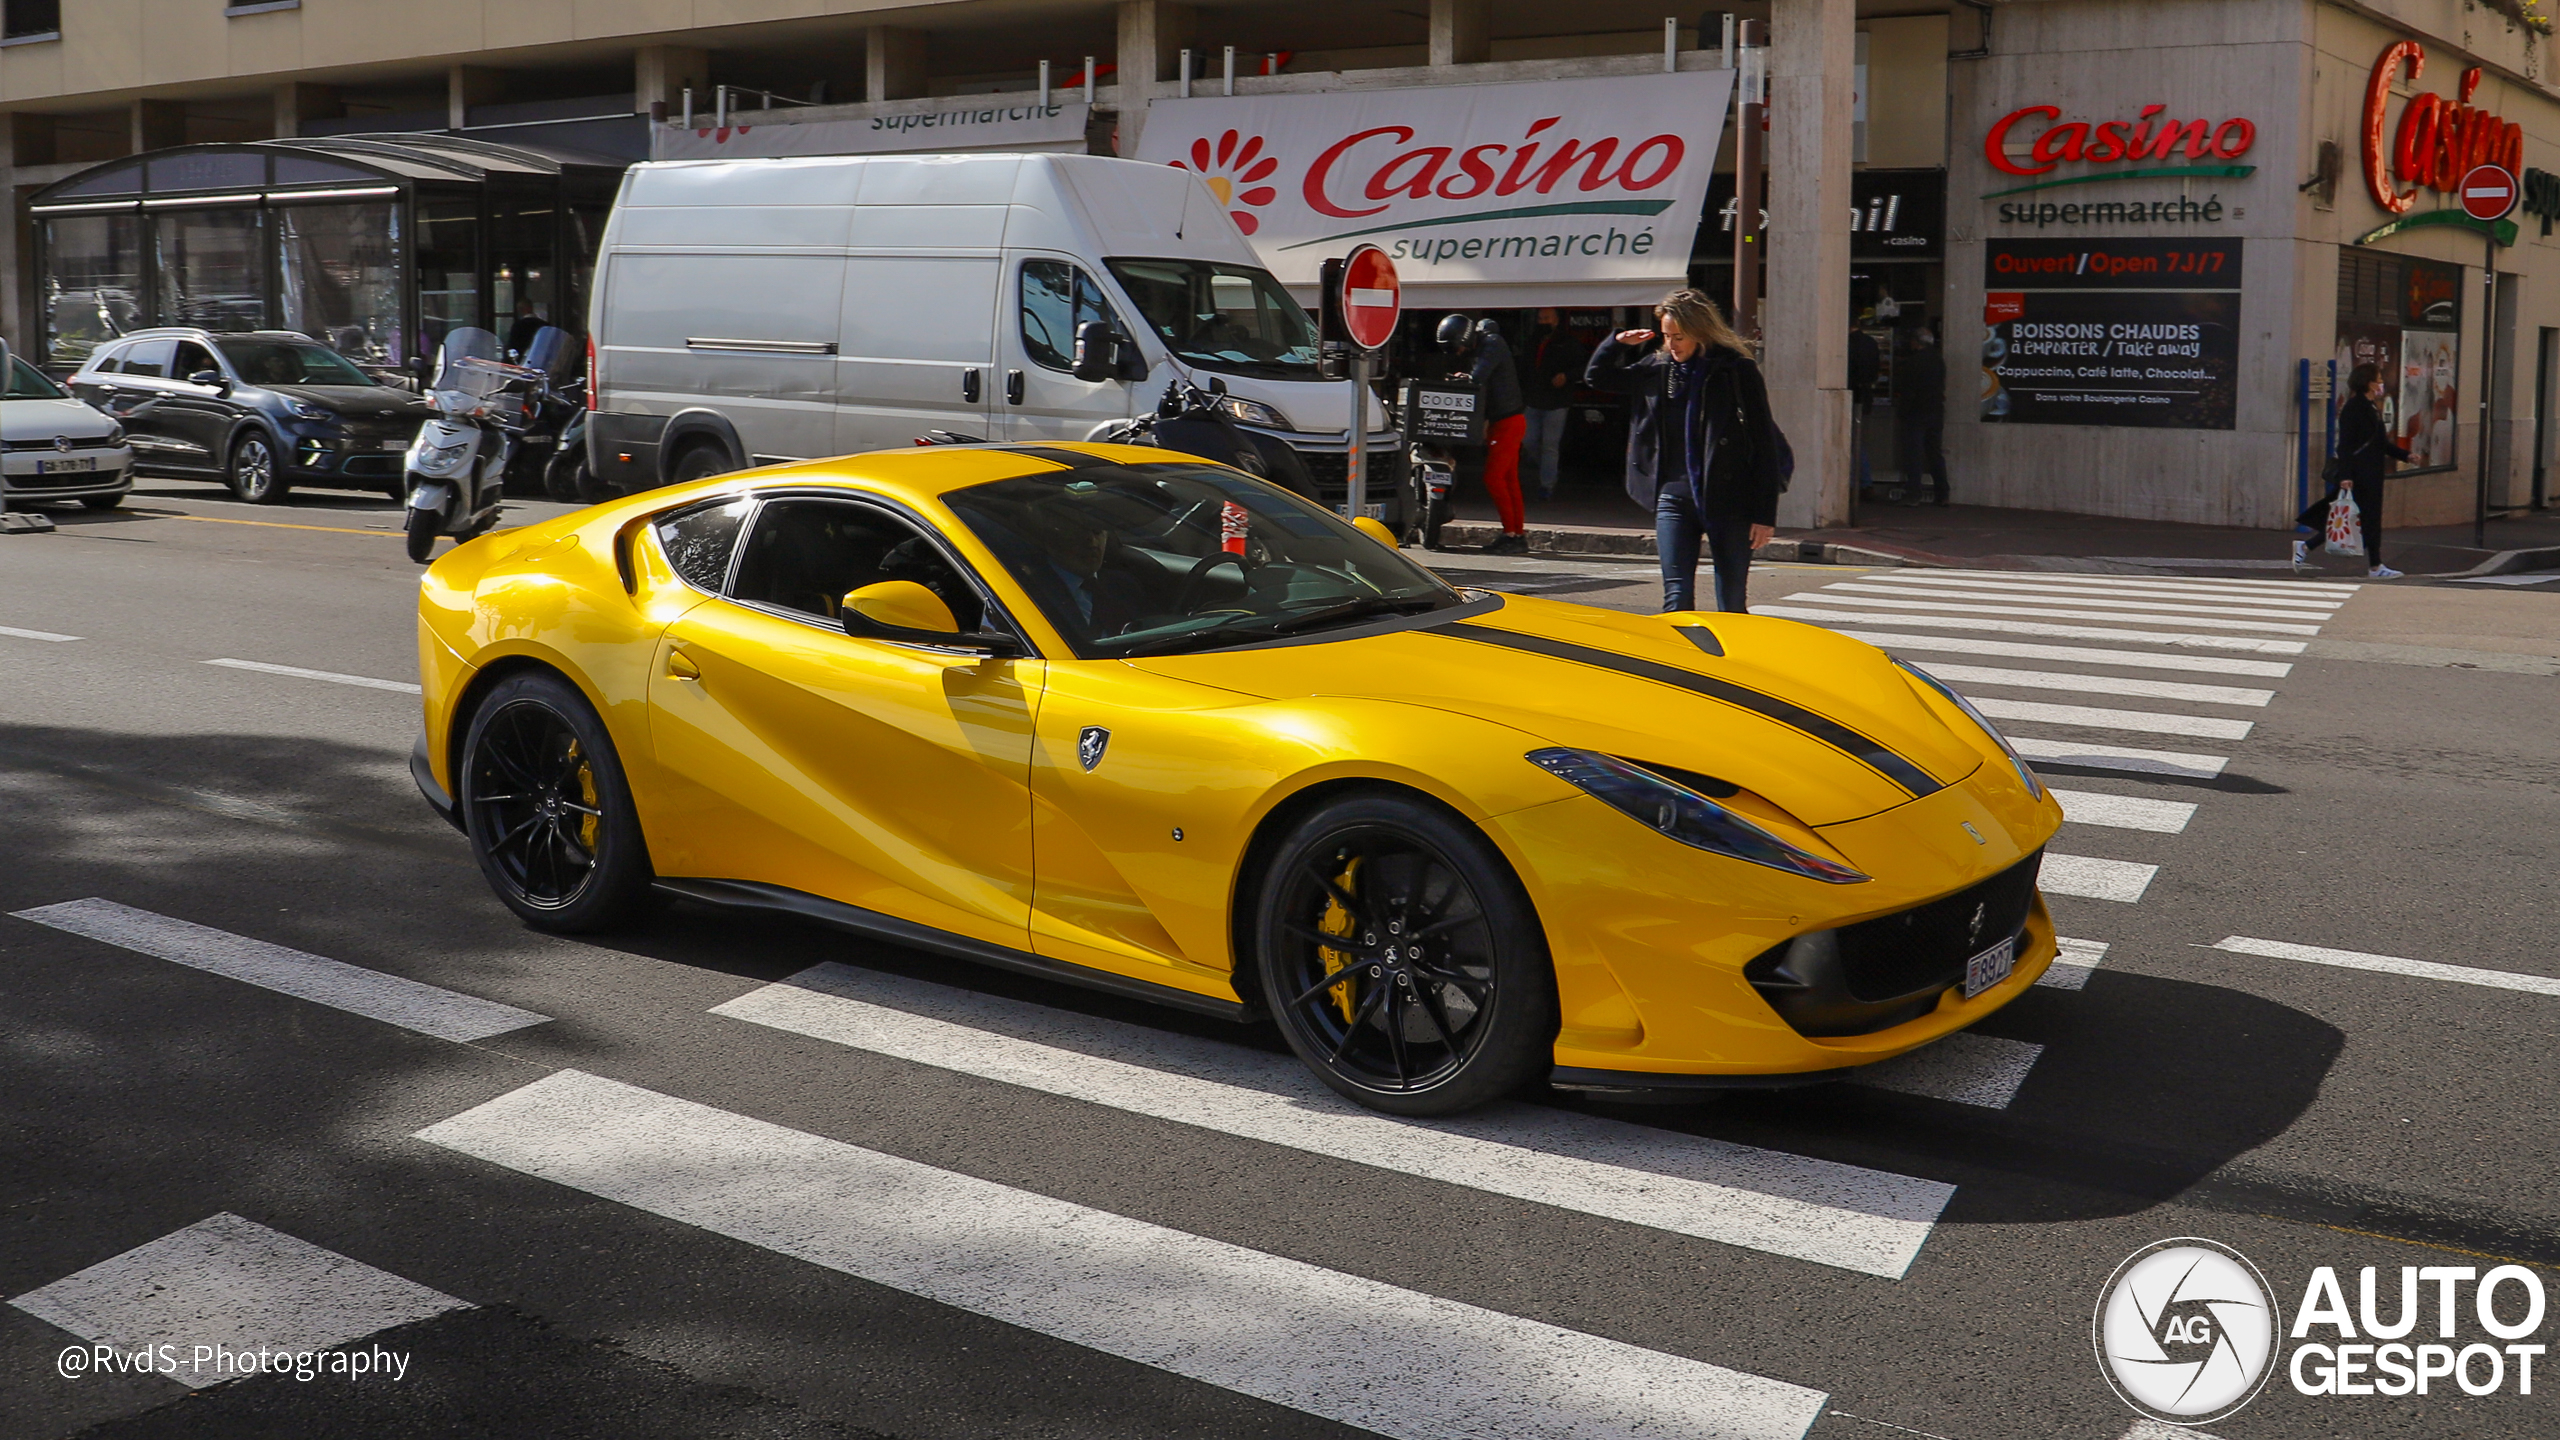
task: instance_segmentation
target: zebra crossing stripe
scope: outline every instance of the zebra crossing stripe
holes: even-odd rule
[[[1909,636],[1837,628],[1836,633],[1888,649],[1928,654],[1957,654],[2106,665],[2123,668],[2156,669],[2283,679],[2290,674],[2290,662],[2257,661],[2206,656],[2117,650],[1981,639],[1965,636]],[[1932,673],[1945,673],[1933,664]]]
[[[1420,1122],[1376,1114],[1335,1096],[1293,1058],[829,963],[715,1006],[713,1014],[1134,1113],[1528,1201],[1888,1278],[1904,1275],[1955,1189],[1941,1183],[1532,1106],[1505,1104],[1455,1119]]]
[[[2338,596],[2341,600],[2353,598],[2363,587],[2354,583],[2228,578],[2159,577],[2043,571],[1992,571],[1949,569],[1931,569],[1927,575],[1986,580],[2018,581],[2081,586],[2134,586],[2146,588],[2172,585],[2213,587],[2237,591],[2283,595]]]
[[[1366,1279],[944,1170],[576,1071],[562,1071],[423,1130],[417,1137],[465,1155],[993,1320],[1400,1440],[1457,1440],[1488,1435],[1613,1439],[1676,1434],[1748,1440],[1801,1440],[1828,1399],[1823,1392]]]
[[[2081,767],[2195,779],[2210,779],[2220,775],[2228,763],[2227,757],[2047,739],[2042,737],[2009,735],[2009,745],[2025,758]]]
[[[2323,596],[2306,596],[2276,592],[2255,592],[2202,584],[2173,586],[2140,583],[2075,585],[2025,580],[1951,579],[1932,573],[1925,575],[1874,575],[1859,577],[1862,583],[1891,584],[1918,590],[1967,589],[2026,595],[2098,595],[2179,600],[2214,600],[2287,607],[2327,614],[2343,606],[2345,600]]]
[[[2037,671],[1936,662],[1927,667],[1931,675],[1955,685],[1989,685],[2135,697],[2196,703],[2266,707],[2275,693],[2270,689],[2214,685],[2052,671]]]
[[[2047,852],[2039,873],[2039,886],[2045,893],[2126,903],[2138,902],[2159,870],[2157,865]]]
[[[2202,716],[2026,701],[1968,695],[1975,707],[1994,719],[2025,721],[2091,728],[2138,731],[2224,740],[2244,740],[2252,730],[2252,722],[2216,716]]]
[[[2085,988],[2091,974],[2101,965],[2110,946],[2105,942],[2057,936],[2058,953],[2056,958],[2036,983],[2041,986],[2077,991]]]
[[[2048,792],[2063,805],[2066,822],[2167,834],[2182,833],[2198,808],[2194,803],[2166,801],[2135,797],[2049,788]]]
[[[1961,1030],[1904,1055],[1863,1068],[1852,1077],[1855,1084],[1994,1109],[2005,1109],[2012,1101],[2045,1048],[2040,1045]]]
[[[2318,622],[2330,618],[2329,613],[2231,603],[2202,604],[2161,599],[2124,599],[2110,595],[2073,592],[2065,594],[2010,593],[1998,590],[1957,589],[1909,584],[1885,585],[1840,582],[1821,587],[1817,594],[1838,593],[1995,602],[2002,608],[2023,609],[2022,604],[2070,605],[2090,610],[2137,612],[2147,616],[2178,619],[2198,615]]]
[[[1828,589],[1798,592],[1786,598],[1794,604],[1813,602],[1895,610],[1924,611],[1936,614],[2021,616],[2098,621],[2126,624],[2160,621],[2205,629],[2267,632],[2272,634],[2316,636],[2321,628],[2315,624],[2295,624],[2272,620],[2219,618],[2152,611],[2120,614],[2101,609],[2009,604],[1978,604],[1953,601],[1887,598],[1865,595],[1835,595]]]
[[[2560,996],[2560,978],[2417,960],[2244,937],[2232,936],[2216,942],[2211,948],[2252,955],[2473,985],[2543,995]]]
[[[2277,639],[2178,632],[2113,629],[2038,621],[1948,615],[1922,616],[1796,607],[1792,605],[1757,605],[1752,613],[1808,621],[1837,629],[1835,622],[1875,626],[2012,634],[2061,639],[2077,639],[2279,655],[2301,655],[2307,650],[2307,642]],[[1801,599],[1820,592],[1801,592],[1789,599]],[[2112,663],[2140,664],[2129,659]]]

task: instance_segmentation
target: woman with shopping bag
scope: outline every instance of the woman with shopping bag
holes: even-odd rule
[[[2295,568],[2309,568],[2308,546],[2312,537],[2326,533],[2325,551],[2344,554],[2356,554],[2358,535],[2371,579],[2394,579],[2402,574],[2383,563],[2381,537],[2386,463],[2411,459],[2410,452],[2393,443],[2380,414],[2383,381],[2377,366],[2367,362],[2352,369],[2348,382],[2350,396],[2340,409],[2338,450],[2322,471],[2328,486],[2323,498],[2299,513],[2291,557]]]

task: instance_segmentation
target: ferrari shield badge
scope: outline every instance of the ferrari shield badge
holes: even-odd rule
[[[1103,727],[1087,726],[1082,729],[1078,744],[1078,757],[1083,769],[1087,772],[1093,771],[1102,759],[1110,738],[1110,732]]]

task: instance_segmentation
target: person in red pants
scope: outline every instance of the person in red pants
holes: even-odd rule
[[[1488,554],[1526,554],[1525,517],[1518,472],[1519,453],[1526,426],[1524,401],[1514,358],[1493,320],[1472,324],[1464,314],[1451,313],[1440,321],[1435,337],[1441,349],[1466,365],[1475,383],[1486,420],[1485,485],[1496,506],[1503,533],[1483,551]]]

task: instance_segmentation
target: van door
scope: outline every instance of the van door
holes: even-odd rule
[[[1130,333],[1085,267],[1062,255],[1016,252],[1011,280],[1011,312],[1001,330],[1003,413],[1006,438],[1017,440],[1082,440],[1098,423],[1130,417],[1136,408],[1131,383],[1117,378],[1088,382],[1072,374],[1075,327],[1096,320],[1112,325],[1125,344]]]
[[[944,429],[982,438],[998,438],[989,424],[998,386],[992,374],[994,318],[1002,264],[992,255],[855,255],[847,260],[837,365],[836,451],[843,453],[908,448],[929,430]]]

